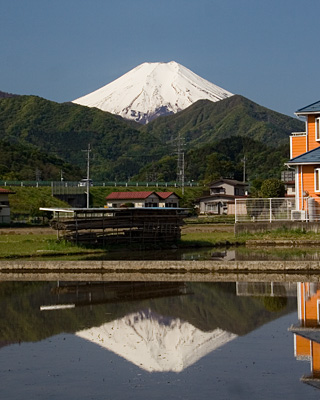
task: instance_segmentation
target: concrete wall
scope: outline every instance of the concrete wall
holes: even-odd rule
[[[258,233],[270,231],[279,229],[298,230],[303,230],[309,232],[320,233],[320,222],[313,222],[291,221],[279,221],[275,222],[263,222],[241,223],[235,223],[235,234],[248,233]]]

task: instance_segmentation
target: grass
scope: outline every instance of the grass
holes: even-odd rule
[[[279,228],[279,229],[262,233],[247,233],[238,235],[239,239],[243,237],[247,240],[252,239],[263,240],[261,239],[268,240],[320,240],[320,234],[314,232],[301,230],[301,229],[290,230],[285,228]]]
[[[185,220],[186,223],[191,225],[198,224],[230,224],[234,225],[235,219],[234,215],[217,215],[211,216],[207,215],[209,216],[199,216],[191,217]]]
[[[52,255],[50,256],[65,254],[75,254],[102,251],[100,250],[92,250],[71,244],[65,241],[57,241],[56,236],[54,235],[40,235],[36,234],[32,235],[21,235],[9,234],[11,235],[2,234],[0,237],[0,259],[13,258],[21,258],[39,256]]]
[[[181,238],[180,247],[186,248],[187,247],[202,247],[230,245],[234,245],[245,244],[245,235],[241,238],[236,237],[233,232],[226,232],[215,231],[211,232],[194,232],[182,233]]]
[[[99,249],[88,248],[69,243],[65,241],[57,241],[55,234],[0,234],[0,259],[36,257],[56,257],[64,255],[66,256],[92,254],[96,254],[109,251],[111,250],[98,248]],[[299,240],[303,242],[303,240],[320,240],[320,234],[298,230],[290,230],[281,229],[265,233],[247,234],[242,234],[236,237],[233,232],[214,229],[211,231],[202,232],[200,231],[182,233],[181,240],[177,247],[184,248],[199,247],[210,247],[244,245],[249,240]],[[134,250],[134,246],[128,248],[127,246],[123,251],[130,251]]]

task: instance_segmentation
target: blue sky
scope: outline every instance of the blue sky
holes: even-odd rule
[[[320,99],[319,82],[319,51],[317,47],[319,34],[320,0],[110,0],[0,0],[0,90],[20,94],[33,94],[58,102],[69,101],[86,94],[110,82],[143,62],[161,62],[177,61],[204,78],[236,94],[240,94],[266,107],[291,116],[298,109]]]

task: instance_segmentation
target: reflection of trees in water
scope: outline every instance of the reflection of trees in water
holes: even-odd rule
[[[272,312],[278,312],[286,308],[287,304],[287,297],[273,297],[267,296],[263,298],[263,304],[266,310]]]
[[[240,247],[235,250],[235,254],[236,260],[251,261],[278,260],[282,261],[287,260],[297,261],[312,260],[320,260],[320,253],[315,247],[314,249],[310,248],[306,249],[300,248],[261,248],[252,248]]]

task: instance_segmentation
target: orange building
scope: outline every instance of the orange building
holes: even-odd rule
[[[305,132],[292,133],[290,137],[290,160],[285,164],[291,167],[295,168],[295,184],[296,210],[308,210],[310,218],[310,210],[313,210],[313,215],[317,215],[320,210],[320,101],[317,102],[298,110],[295,114],[299,117],[305,118],[306,124]]]
[[[320,285],[317,283],[297,283],[298,315],[300,325],[291,327],[290,331],[294,332],[295,356],[298,360],[309,360],[311,365],[311,375],[302,377],[302,380],[308,383],[318,387],[320,380]]]

